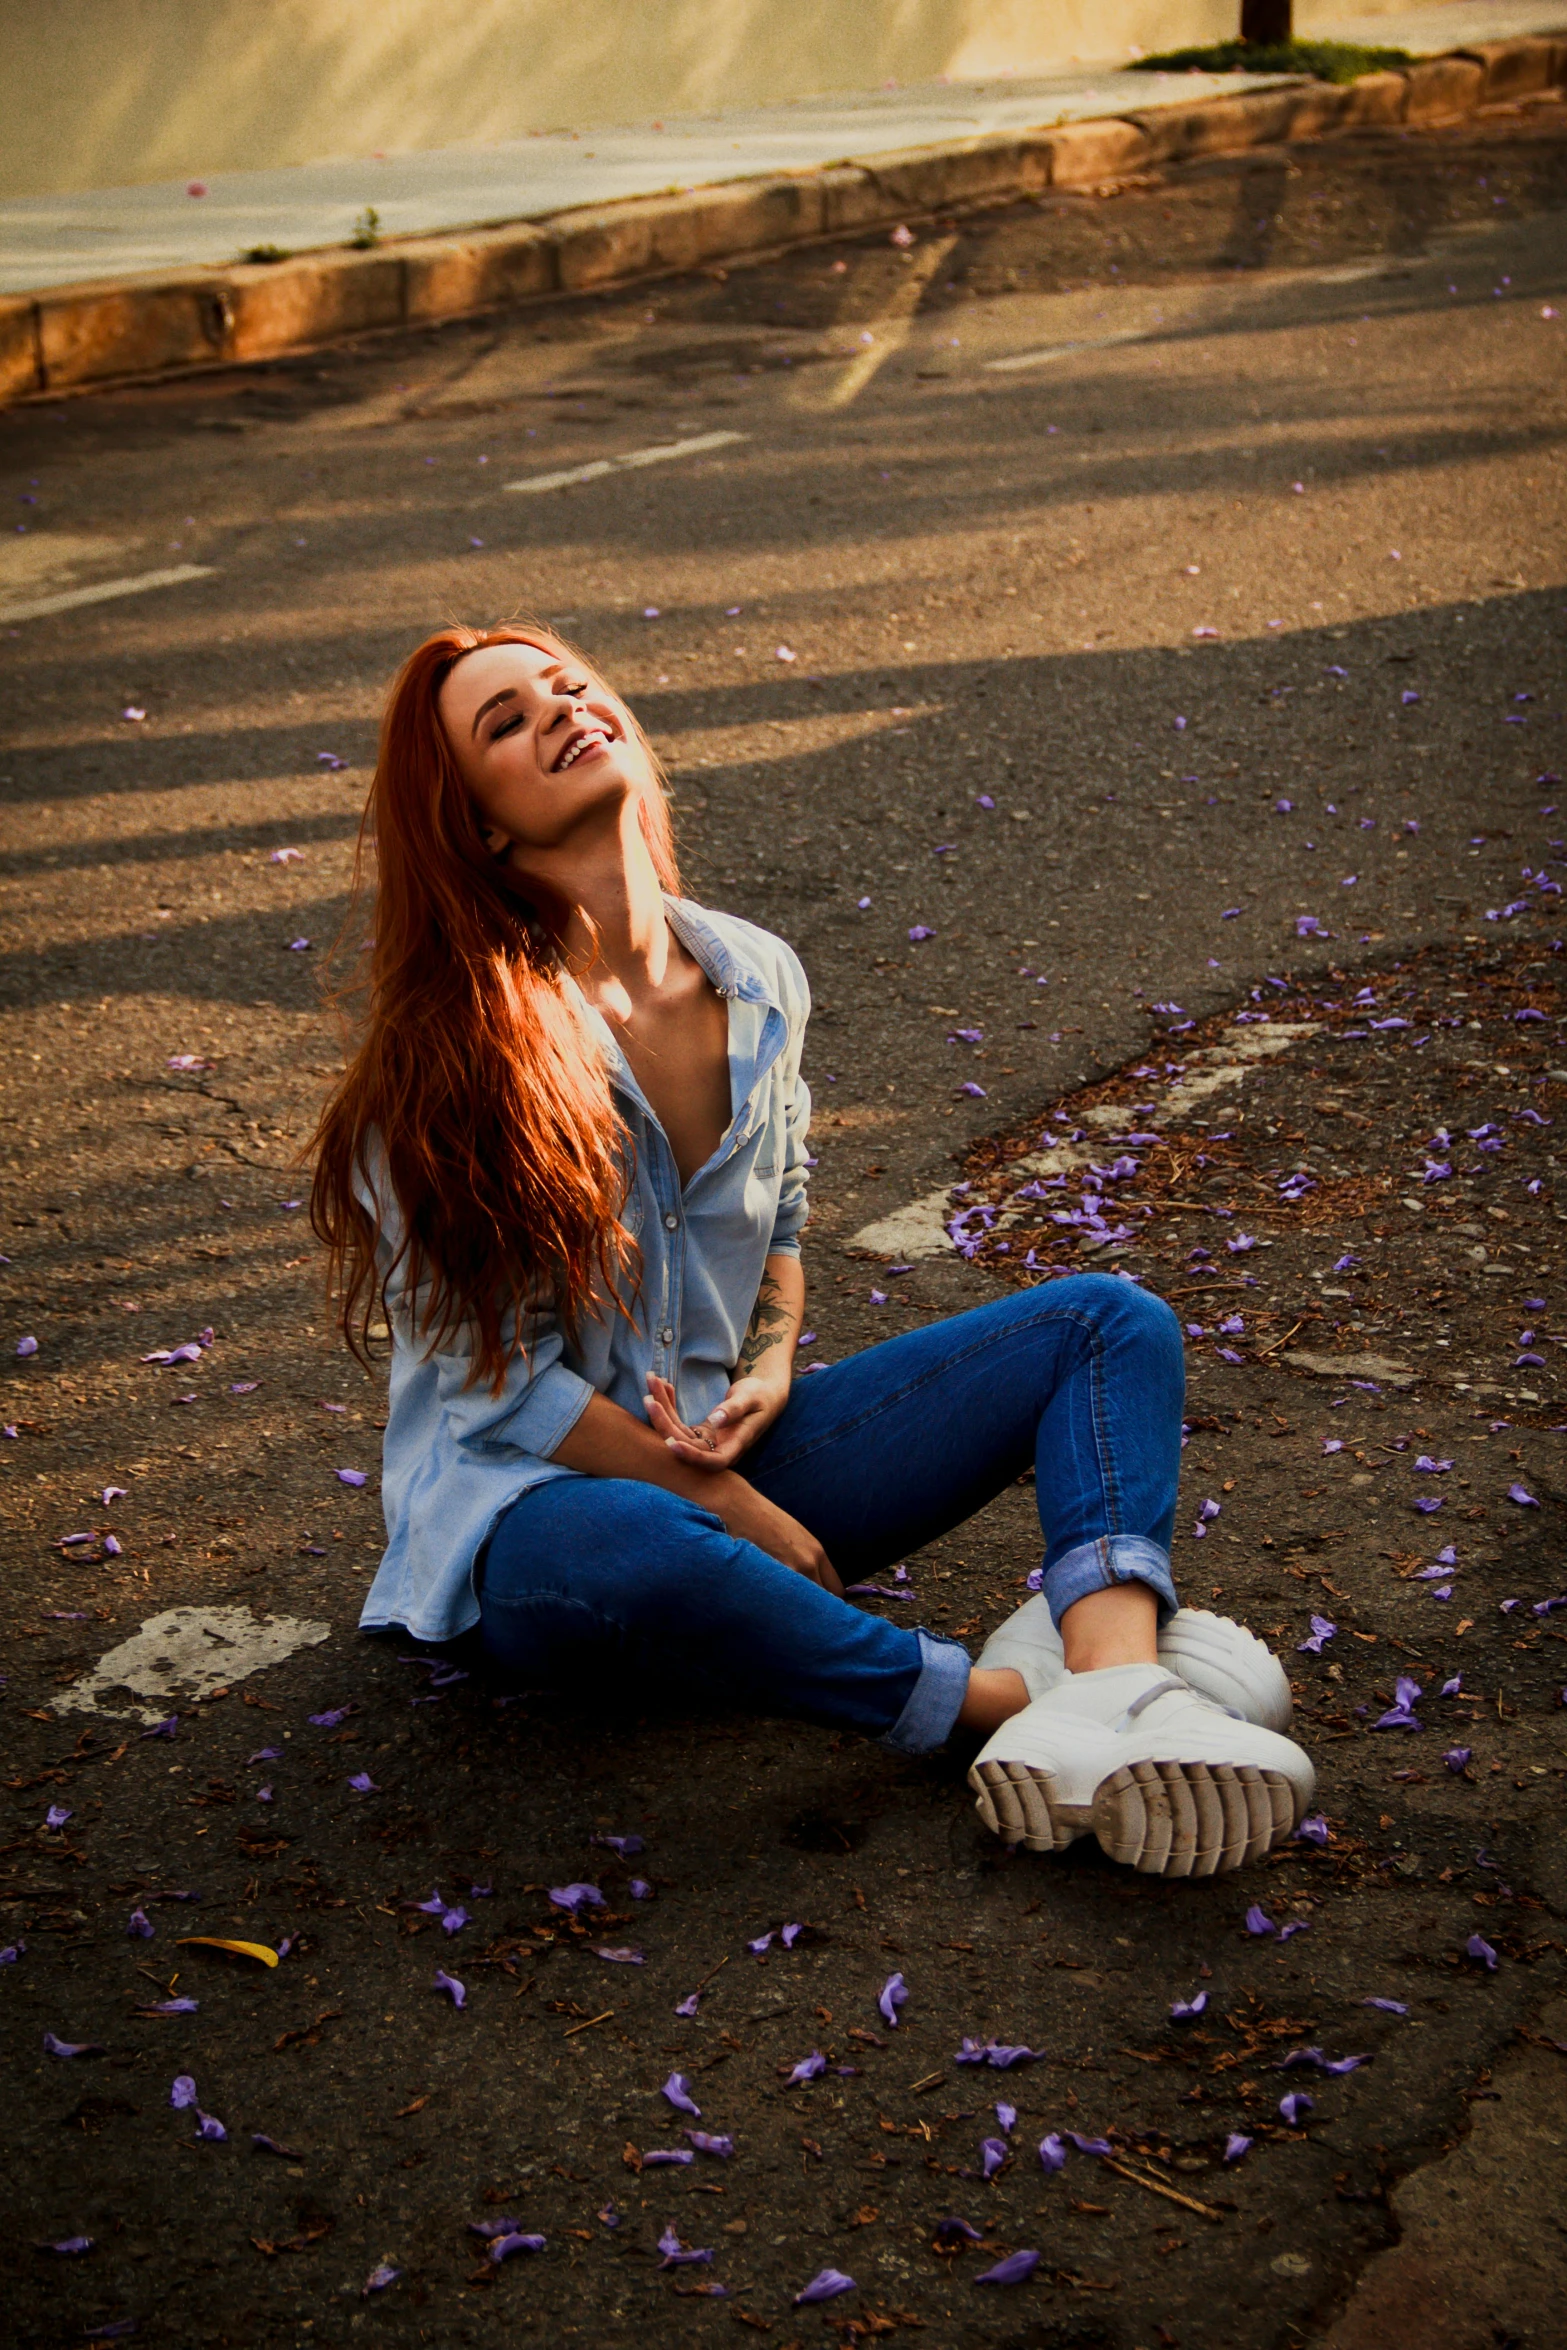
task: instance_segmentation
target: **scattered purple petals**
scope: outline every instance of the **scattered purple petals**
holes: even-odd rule
[[[1304,1818],[1295,1832],[1296,1840],[1309,1842],[1320,1847],[1328,1845],[1330,1831],[1325,1816],[1318,1814]]]
[[[74,1815],[71,1808],[56,1804],[50,1806],[43,1824],[47,1830],[56,1831],[63,1829]]]
[[[802,1925],[798,1922],[785,1923],[779,1932],[779,1940],[784,1949],[793,1949],[802,1930]]]
[[[82,2235],[41,2244],[38,2249],[66,2257],[76,2257],[84,2255],[93,2248],[95,2240],[90,2236]],[[90,2329],[97,2338],[103,2338],[98,2328]]]
[[[978,2284],[1012,2286],[1026,2282],[1032,2275],[1041,2258],[1039,2251],[1021,2248],[977,2276],[974,2281]]]
[[[1315,2102],[1310,2096],[1303,2093],[1290,2093],[1280,2100],[1278,2110],[1285,2123],[1292,2128],[1301,2126],[1304,2116],[1314,2109]]]
[[[1473,1748],[1456,1746],[1445,1751],[1442,1759],[1449,1772],[1458,1776],[1464,1772],[1472,1758]]]
[[[20,1358],[26,1359],[38,1354],[38,1342],[35,1336],[25,1335],[18,1341],[15,1350],[16,1355]]]
[[[622,1859],[637,1856],[646,1849],[645,1840],[639,1835],[616,1836],[596,1834],[589,1839],[590,1844],[610,1850]]]
[[[683,2246],[672,2222],[667,2224],[663,2233],[658,2240],[658,2249],[663,2256],[660,2266],[666,2268],[681,2265],[710,2262],[714,2256],[712,2249],[696,2249]]]
[[[654,1897],[654,1889],[649,1881],[641,1877],[634,1877],[629,1882],[627,1890],[634,1900],[646,1900]]]
[[[897,1972],[890,1976],[879,1994],[877,2004],[884,2021],[892,2028],[896,2028],[898,2021],[898,2010],[907,2002],[908,1994],[902,1973]]]
[[[448,1935],[456,1934],[468,1921],[468,1912],[459,1905],[443,1910],[440,1921],[443,1929]]]
[[[467,1998],[466,1987],[462,1982],[442,1969],[436,1969],[433,1987],[449,1996],[454,2008],[461,2010],[465,2007]]]
[[[1209,1998],[1205,1991],[1199,1991],[1191,2001],[1177,2000],[1171,2004],[1169,2011],[1170,2020],[1178,2022],[1192,2020],[1203,2015]]]
[[[641,1949],[634,1946],[594,1946],[593,1954],[602,1960],[611,1963],[641,1966],[645,1963],[645,1955]]]
[[[959,2248],[983,2242],[983,2232],[956,2215],[944,2217],[937,2221],[934,2232],[934,2246],[939,2250]]]
[[[1297,1645],[1297,1653],[1309,1653],[1321,1655],[1326,1644],[1336,1636],[1337,1627],[1334,1621],[1313,1612],[1310,1620],[1311,1626],[1310,1636]]]
[[[1372,1995],[1360,2001],[1362,2006],[1401,2016],[1406,2016],[1411,2012],[1408,2004],[1394,1999]]]
[[[688,2148],[675,2149],[653,2149],[642,2153],[639,2158],[640,2167],[690,2166],[696,2158]]]
[[[227,2133],[225,2126],[217,2118],[202,2111],[198,2106],[196,2110],[197,2136],[199,2140],[217,2143],[227,2142]]]
[[[1112,2155],[1113,2149],[1109,2141],[1104,2137],[1090,2138],[1074,2131],[1067,2131],[1065,2134],[1080,2153],[1098,2156]]]
[[[723,2159],[729,2159],[735,2150],[732,2135],[689,2130],[685,2133],[691,2144],[698,2152]]]
[[[199,2001],[193,1997],[182,1995],[154,2003],[137,2010],[138,2014],[145,2016],[172,2016],[197,2013],[199,2009]]]
[[[672,2107],[697,2119],[701,2119],[701,2110],[691,2097],[688,2081],[684,2075],[678,2071],[671,2074],[662,2089],[662,2095]]]
[[[1233,2132],[1228,2136],[1222,2158],[1226,2165],[1240,2161],[1250,2149],[1253,2142],[1252,2137],[1240,2132]]]
[[[381,2262],[372,2270],[361,2288],[361,2298],[383,2291],[396,2281],[403,2274],[401,2270],[387,2262]]]
[[[1245,1931],[1254,1936],[1271,1936],[1277,1932],[1276,1924],[1259,1905],[1254,1903],[1247,1910],[1244,1921]]]
[[[585,1906],[606,1907],[604,1894],[597,1886],[583,1882],[575,1882],[563,1887],[549,1889],[549,1898],[552,1903],[574,1915]]]
[[[1066,2152],[1059,2133],[1051,2132],[1040,2142],[1038,2152],[1041,2165],[1047,2174],[1053,2174],[1065,2168]]]
[[[311,1725],[328,1729],[336,1729],[356,1708],[350,1704],[311,1715],[308,1719]]]
[[[1017,2122],[1017,2112],[1015,2107],[1004,2101],[998,2101],[994,2108],[999,2125],[1005,2133],[1010,2134]]]
[[[1496,1949],[1477,1933],[1469,1938],[1465,1945],[1465,1955],[1482,1964],[1488,1972],[1495,1972],[1499,1963]]]
[[[818,2051],[813,2051],[808,2057],[798,2062],[792,2069],[788,2077],[788,2086],[803,2085],[817,2078],[827,2070],[825,2057]]]
[[[61,2040],[52,2032],[46,2031],[43,2036],[43,2046],[46,2052],[60,2058],[89,2057],[107,2055],[106,2046],[94,2043],[71,2043]]]
[[[921,943],[937,935],[934,928],[921,924],[917,924],[909,928],[907,933],[910,943]]]
[[[858,2289],[855,2280],[835,2268],[825,2266],[793,2299],[793,2306],[816,2304]]]
[[[1009,2151],[1004,2141],[997,2138],[987,2138],[982,2142],[980,2151],[983,2179],[990,2180],[1007,2161]]]
[[[1520,1483],[1515,1482],[1508,1487],[1508,1498],[1520,1507],[1540,1507],[1539,1501]]]
[[[134,1938],[151,1939],[156,1931],[142,1908],[136,1908],[131,1914],[125,1930],[128,1937]]]
[[[155,1738],[173,1740],[177,1735],[180,1716],[174,1714],[161,1720],[140,1734],[143,1740]]]
[[[517,2253],[538,2253],[546,2249],[547,2239],[542,2233],[512,2232],[493,2239],[489,2246],[487,2258],[497,2266]]]
[[[379,1788],[367,1770],[350,1776],[348,1784],[351,1789],[359,1793],[380,1792]],[[465,1922],[465,1918],[459,1913],[453,1911],[452,1916],[458,1918],[460,1922]],[[454,1929],[448,1924],[449,1931]]]
[[[749,1951],[759,1956],[767,1952],[776,1936],[776,1929],[772,1929],[760,1936],[747,1942],[746,1946]]]
[[[677,2015],[688,2018],[693,2017],[698,2013],[702,1993],[698,1989],[678,2003],[674,2011]]]
[[[335,1473],[338,1482],[346,1487],[357,1488],[363,1487],[367,1481],[366,1473],[352,1468],[338,1468]]]
[[[298,2151],[289,2149],[267,2133],[256,2132],[252,2134],[252,2143],[257,2149],[280,2157],[290,2161],[301,2161],[306,2158]]]

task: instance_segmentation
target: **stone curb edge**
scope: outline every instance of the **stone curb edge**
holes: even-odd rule
[[[1049,190],[1110,184],[1148,166],[1359,128],[1432,125],[1567,85],[1567,33],[1481,44],[1341,85],[1296,81],[1247,93],[1031,131],[991,134],[788,174],[739,179],[678,194],[632,198],[482,229],[399,240],[365,251],[337,247],[272,264],[235,264],[0,297],[0,404],[277,357],[372,332],[395,330],[737,261],[942,212],[999,203]]]

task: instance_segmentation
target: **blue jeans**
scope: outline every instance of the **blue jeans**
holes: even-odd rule
[[[1120,1583],[1143,1582],[1157,1593],[1162,1618],[1177,1606],[1170,1568],[1185,1373],[1178,1321],[1168,1306],[1128,1282],[1093,1274],[1059,1279],[896,1337],[798,1381],[785,1410],[740,1466],[752,1484],[820,1541],[846,1585],[877,1573],[964,1521],[1031,1467],[1045,1540],[1043,1582],[1056,1622],[1082,1596]],[[955,1641],[872,1616],[729,1534],[716,1514],[658,1487],[631,1480],[565,1476],[528,1490],[499,1520],[480,1565],[481,1643],[498,1666],[538,1687],[612,1675],[668,1697],[854,1727],[908,1753],[943,1743],[965,1697],[970,1658]]]

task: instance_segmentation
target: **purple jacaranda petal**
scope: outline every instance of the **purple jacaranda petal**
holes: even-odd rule
[[[261,1383],[257,1381],[243,1381],[230,1384],[228,1392],[234,1395],[247,1395],[257,1391]]]
[[[1007,2256],[991,2268],[979,2274],[974,2281],[978,2284],[1009,2286],[1021,2284],[1031,2277],[1041,2258],[1040,2252],[1029,2249],[1021,2249]]]
[[[1284,1924],[1279,1931],[1279,1939],[1281,1943],[1287,1942],[1292,1937],[1310,1930],[1310,1921],[1302,1919],[1297,1919]]]
[[[788,2077],[788,2085],[803,2085],[819,2077],[826,2069],[826,2058],[818,2051],[813,2051],[808,2057],[798,2062],[792,2069]]]
[[[532,2254],[545,2251],[548,2239],[541,2233],[512,2232],[496,2238],[490,2243],[487,2256],[490,2261],[497,2265],[516,2254],[523,2253]]]
[[[631,1898],[641,1901],[654,1898],[654,1889],[649,1881],[641,1877],[634,1877],[629,1882],[627,1889]]]
[[[1360,2001],[1362,2006],[1406,2017],[1411,2012],[1408,2004],[1394,1999],[1372,1995]]]
[[[910,943],[921,943],[937,935],[934,928],[921,924],[917,924],[910,927],[907,933]]]
[[[584,1882],[574,1882],[565,1886],[549,1889],[549,1898],[552,1903],[575,1914],[584,1907],[606,1907],[604,1894],[597,1886]]]
[[[1277,1932],[1276,1924],[1259,1905],[1254,1903],[1247,1910],[1244,1921],[1245,1930],[1250,1934],[1256,1936],[1270,1936]]]
[[[730,2158],[734,2150],[734,2140],[729,2134],[707,2133],[702,2131],[688,2130],[686,2134],[691,2144],[698,2152],[724,2159]]]
[[[598,2209],[595,2215],[604,2226],[611,2229],[617,2228],[620,2224],[620,2216],[612,2200]]]
[[[372,2270],[360,2290],[360,2298],[384,2291],[404,2273],[389,2262],[383,2261]]]
[[[192,2076],[180,2074],[172,2083],[169,2101],[171,2108],[182,2110],[195,2107],[197,2099],[196,2085]]]
[[[1358,2069],[1372,2059],[1370,2055],[1362,2053],[1349,2055],[1324,2062],[1321,2068],[1325,2075],[1336,2077],[1346,2075]]]
[[[217,2143],[226,2142],[228,2133],[221,2121],[197,2108],[196,2115],[198,2139]]]
[[[1498,1956],[1494,1947],[1477,1932],[1469,1938],[1465,1945],[1465,1955],[1482,1964],[1488,1972],[1497,1971]]]
[[[1310,1618],[1311,1628],[1309,1636],[1297,1645],[1297,1653],[1322,1654],[1326,1644],[1336,1636],[1337,1627],[1334,1621],[1314,1612]]]
[[[150,1939],[154,1937],[155,1929],[143,1910],[139,1907],[131,1913],[125,1930],[128,1937],[135,1938]]]
[[[1232,2132],[1227,2139],[1222,2158],[1225,2164],[1232,2164],[1242,2159],[1249,2150],[1253,2142],[1252,2137],[1240,2132]]]
[[[1047,2174],[1052,2174],[1065,2168],[1066,2156],[1065,2149],[1060,2135],[1052,2131],[1040,2142],[1038,2152],[1041,2165]]]
[[[959,2064],[982,2064],[986,2062],[990,2043],[984,2043],[965,2037],[953,2061]]]
[[[1114,2151],[1108,2140],[1102,2137],[1091,2138],[1074,2131],[1067,2131],[1065,2134],[1080,2153],[1101,2156],[1108,2156]]]
[[[266,2132],[252,2132],[252,2143],[257,2149],[294,2162],[300,2162],[306,2158],[299,2151],[289,2149]]]
[[[645,1839],[637,1834],[622,1836],[596,1834],[589,1838],[590,1844],[610,1850],[622,1858],[634,1857],[646,1850]]]
[[[1017,2112],[1015,2107],[1004,2101],[998,2101],[994,2108],[998,2123],[1004,2133],[1010,2134],[1017,2122]]]
[[[1417,1702],[1423,1693],[1421,1685],[1408,1675],[1399,1675],[1395,1682],[1395,1702],[1398,1707],[1408,1710]]]
[[[47,1830],[61,1830],[74,1815],[71,1808],[55,1804],[50,1806],[43,1824]]]
[[[1004,2044],[992,2042],[987,2050],[987,2062],[995,2069],[1009,2069],[1021,2063],[1036,2061],[1044,2056],[1045,2050],[1033,2050],[1025,2044]]]
[[[449,1996],[455,2009],[464,2009],[467,1997],[466,1988],[462,1982],[442,1969],[436,1969],[433,1987]]]
[[[77,2257],[85,2255],[93,2248],[95,2239],[85,2234],[40,2244],[37,2249],[66,2257]],[[88,2328],[89,2332],[97,2339],[104,2338],[99,2328]]]
[[[802,1930],[802,1924],[798,1922],[789,1922],[780,1929],[779,1938],[782,1948],[793,1949]]]
[[[445,1914],[448,1904],[437,1888],[426,1901],[409,1905],[422,1914],[438,1916]]]
[[[747,1942],[746,1948],[755,1955],[765,1954],[770,1948],[776,1936],[776,1928],[754,1939]]]
[[[834,2268],[825,2266],[793,2299],[793,2306],[809,2305],[825,2301],[858,2289],[855,2280]]]
[[[645,1954],[639,1947],[626,1945],[616,1946],[606,1946],[592,1945],[593,1954],[602,1960],[610,1963],[639,1966],[645,1964]]]
[[[95,2043],[71,2043],[61,2040],[52,2031],[45,2031],[42,2043],[46,2052],[61,2058],[107,2055],[107,2049],[104,2045]]]
[[[1293,2128],[1300,2126],[1305,2115],[1314,2109],[1314,2100],[1303,2092],[1289,2093],[1280,2100],[1278,2110],[1286,2125]]]
[[[443,1930],[449,1935],[459,1932],[468,1921],[468,1911],[459,1905],[443,1910],[440,1921]]]
[[[907,2002],[908,1994],[902,1973],[897,1972],[889,1977],[879,1993],[877,2004],[884,2021],[891,2027],[896,2028],[898,2021],[898,2010]]]
[[[957,2216],[946,2216],[936,2222],[933,2240],[937,2249],[954,2248],[980,2243],[984,2232]]]
[[[142,1739],[157,1739],[172,1740],[177,1737],[180,1716],[173,1713],[140,1733]]]
[[[674,2012],[679,2016],[688,2018],[693,2017],[698,2013],[701,1996],[700,1989],[690,1994],[677,2005]]]
[[[710,2262],[714,2256],[712,2249],[697,2249],[683,2246],[672,2222],[667,2224],[658,2241],[658,2249],[663,2256],[660,2266],[666,2268],[681,2265]]]
[[[641,2167],[691,2166],[696,2158],[688,2148],[674,2149],[654,2149],[643,2152],[638,2159]]]
[[[346,1705],[311,1715],[308,1719],[311,1725],[331,1729],[337,1728],[356,1709],[351,1703]]]
[[[1208,1998],[1207,1992],[1199,1991],[1191,2001],[1177,2000],[1170,2005],[1169,2013],[1171,2021],[1189,2021],[1201,2016],[1206,2009]]]
[[[1008,2149],[1003,2139],[987,2138],[980,2146],[982,2177],[989,2181],[1008,2159]]]
[[[367,1793],[380,1791],[367,1770],[350,1776],[348,1786],[357,1793]],[[452,1912],[453,1917],[458,1917],[460,1923],[464,1921],[465,1913]],[[449,1931],[454,1929],[448,1926]]]
[[[487,2243],[520,2230],[522,2222],[514,2216],[503,2216],[466,2224],[467,2232]]]
[[[1508,1498],[1520,1507],[1540,1507],[1539,1503],[1521,1483],[1515,1482],[1508,1487]]]
[[[671,2073],[661,2092],[668,2103],[677,2110],[700,2120],[701,2110],[691,2097],[688,2080],[679,2071]]]
[[[1329,1840],[1330,1831],[1324,1815],[1310,1815],[1302,1820],[1295,1832],[1296,1840],[1305,1841],[1324,1848]]]
[[[35,1336],[28,1335],[22,1337],[17,1343],[15,1350],[17,1356],[26,1359],[36,1355],[38,1351],[38,1342]]]
[[[1286,2070],[1307,2067],[1320,2070],[1324,2068],[1326,2060],[1322,2049],[1317,2046],[1306,2046],[1289,2051],[1282,2060],[1280,2068]]]
[[[1323,1439],[1322,1450],[1324,1455],[1336,1454],[1345,1448],[1344,1441],[1336,1438]]]
[[[335,1473],[337,1481],[346,1487],[355,1488],[363,1487],[367,1481],[366,1473],[349,1467],[339,1467]]]
[[[1467,1767],[1472,1758],[1473,1750],[1468,1747],[1455,1746],[1445,1752],[1442,1759],[1449,1771],[1455,1775],[1461,1774]]]
[[[140,2008],[137,2013],[144,2016],[173,2016],[196,2013],[199,2009],[199,2000],[186,1994],[175,1997]]]

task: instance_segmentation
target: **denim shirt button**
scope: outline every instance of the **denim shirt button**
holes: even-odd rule
[[[659,1332],[660,1343],[665,1346],[669,1346],[674,1342],[675,1332],[672,1326],[666,1325]]]
[[[679,1228],[679,1216],[673,1212],[667,1212],[663,1219],[665,1228],[672,1232]]]

